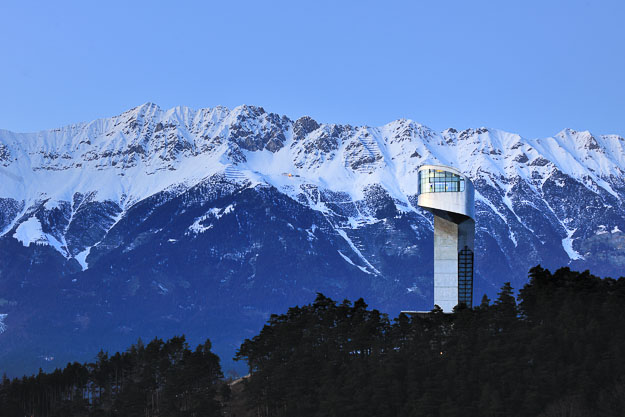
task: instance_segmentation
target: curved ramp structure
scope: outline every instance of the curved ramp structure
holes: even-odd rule
[[[441,165],[426,165],[419,168],[418,205],[434,214],[434,304],[442,308],[444,312],[451,312],[455,306],[462,303],[471,308],[472,305],[474,259],[475,214],[474,203],[474,188],[472,182],[455,168]]]

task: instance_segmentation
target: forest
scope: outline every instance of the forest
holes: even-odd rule
[[[0,390],[0,416],[15,417],[19,416],[60,417],[85,416],[222,416],[222,402],[227,400],[229,392],[228,387],[223,381],[219,357],[210,351],[211,345],[208,340],[192,351],[182,336],[165,341],[157,338],[145,345],[140,340],[126,351],[109,357],[106,353],[100,351],[95,362],[87,364],[70,363],[63,369],[10,381],[4,376]]]
[[[401,315],[391,322],[385,314],[369,309],[363,300],[336,302],[320,294],[312,305],[290,308],[286,314],[272,316],[259,335],[243,343],[237,355],[238,359],[247,361],[251,375],[245,387],[245,395],[256,416],[326,416],[330,417],[399,416],[440,417],[495,416],[568,417],[625,416],[625,279],[600,279],[586,272],[578,273],[563,267],[554,273],[535,266],[529,273],[529,281],[514,298],[510,284],[505,284],[492,304],[485,296],[475,308],[457,307],[453,314],[444,314],[440,309],[418,316]]]
[[[622,417],[625,412],[625,279],[598,278],[587,272],[575,272],[565,267],[553,273],[538,266],[530,270],[528,283],[516,294],[507,282],[492,303],[486,296],[473,309],[460,305],[449,315],[436,308],[428,314],[400,315],[394,319],[368,306],[363,300],[337,302],[319,293],[310,305],[292,307],[284,314],[272,315],[257,337],[243,341],[235,359],[248,363],[250,375],[233,383],[223,378],[218,357],[210,352],[209,340],[192,352],[182,337],[136,344],[125,352],[109,356],[101,351],[93,364],[69,364],[65,369],[12,380],[4,378],[0,387],[0,416],[205,416],[222,415],[234,417],[307,416],[401,416],[445,417],[460,416]]]

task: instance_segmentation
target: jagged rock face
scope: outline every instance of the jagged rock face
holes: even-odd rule
[[[432,218],[416,205],[418,167],[427,163],[453,165],[470,176],[476,186],[476,300],[485,292],[493,296],[505,280],[518,288],[525,282],[527,270],[538,263],[551,268],[567,265],[601,275],[620,276],[625,266],[625,141],[622,137],[564,130],[553,137],[529,140],[510,133],[484,128],[437,132],[408,120],[399,120],[378,128],[320,124],[308,116],[292,121],[254,106],[193,110],[181,107],[165,111],[148,103],[116,117],[25,135],[0,130],[0,314],[7,314],[0,340],[0,367],[10,372],[57,366],[66,360],[89,359],[102,347],[115,350],[141,338],[186,333],[192,340],[210,337],[226,362],[243,338],[253,336],[270,314],[311,300],[318,291],[337,299],[361,297],[394,316],[401,309],[429,309],[432,302]]]
[[[310,133],[314,131],[319,128],[319,124],[315,120],[308,116],[304,116],[295,121],[293,125],[293,132],[294,140],[298,141],[306,137]]]
[[[285,133],[291,122],[286,118],[273,113],[266,113],[262,107],[253,107],[243,106],[241,112],[237,114],[235,123],[230,125],[229,138],[232,142],[236,143],[241,149],[254,152],[266,149],[274,153],[282,148],[286,139]]]
[[[10,164],[11,160],[11,154],[7,146],[3,144],[0,144],[0,162],[2,166],[7,166]]]

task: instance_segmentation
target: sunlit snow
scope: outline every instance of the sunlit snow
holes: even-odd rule
[[[61,202],[73,202],[77,192],[93,200],[114,202],[121,210],[113,226],[133,204],[166,190],[177,194],[217,174],[242,186],[272,186],[296,200],[306,199],[309,207],[325,215],[331,211],[319,195],[321,189],[339,192],[351,201],[362,200],[368,187],[379,184],[404,212],[416,210],[410,199],[417,193],[416,172],[421,165],[428,163],[452,165],[475,180],[480,179],[503,194],[503,203],[515,217],[508,220],[500,202],[491,201],[492,196],[476,193],[476,198],[506,223],[516,220],[526,227],[508,196],[514,194],[513,186],[520,180],[538,196],[542,195],[542,187],[556,172],[568,176],[594,192],[606,192],[621,199],[606,179],[625,174],[625,140],[615,135],[594,136],[590,133],[566,129],[548,138],[526,138],[501,130],[481,128],[458,132],[452,129],[438,132],[411,120],[400,119],[379,127],[358,127],[323,124],[296,141],[293,121],[283,118],[283,146],[273,152],[267,149],[251,151],[236,147],[230,140],[234,127],[242,128],[253,137],[259,132],[276,129],[267,113],[248,118],[251,107],[195,109],[180,106],[165,111],[151,102],[117,116],[40,132],[20,134],[0,129],[0,144],[10,151],[11,157],[2,168],[3,180],[0,187],[0,198],[11,198],[23,203],[24,209],[9,220],[2,233],[15,230],[12,236],[26,246],[32,243],[50,245],[66,257],[70,256],[63,236],[59,239],[43,231],[38,219],[33,216],[14,227],[29,208],[43,202],[46,209],[58,208]],[[222,217],[232,212],[233,206],[214,209],[195,219],[186,232],[193,234],[206,232]],[[561,243],[571,259],[583,259],[573,248],[573,233],[566,222],[551,210],[568,235]],[[359,213],[349,218],[349,227],[356,228],[378,221],[369,214]],[[377,272],[340,227],[333,225],[370,271]],[[81,248],[75,258],[86,270],[89,248]],[[567,187],[563,177],[553,179],[558,187]],[[516,246],[517,238],[510,227],[508,236]]]

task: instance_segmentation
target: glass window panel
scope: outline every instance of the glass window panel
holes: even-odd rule
[[[439,192],[461,192],[465,190],[464,179],[458,175],[447,171],[441,170],[428,169],[428,170],[419,171],[418,182],[418,193]]]

